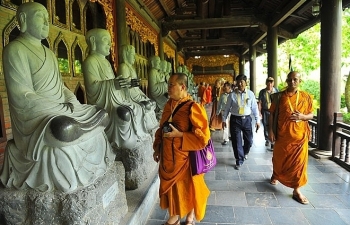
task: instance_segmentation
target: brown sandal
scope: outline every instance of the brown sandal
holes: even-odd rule
[[[178,219],[175,223],[171,224],[167,222],[162,225],[180,225],[180,218],[178,218]]]
[[[278,184],[278,180],[274,179],[274,177],[271,177],[270,182],[271,185],[277,185]]]
[[[310,204],[309,203],[308,199],[304,196],[303,198],[298,194],[297,193],[293,193],[292,199],[293,197],[293,199],[301,204],[308,205],[306,204]]]
[[[185,225],[195,225],[195,221],[193,220],[191,221],[187,221],[186,220]]]

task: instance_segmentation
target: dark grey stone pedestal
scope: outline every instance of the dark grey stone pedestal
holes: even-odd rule
[[[0,221],[0,224],[14,225],[12,224],[31,225],[84,225],[88,224],[101,225],[118,225],[121,220],[126,214],[128,210],[126,198],[124,182],[125,176],[125,171],[121,162],[115,162],[107,171],[104,176],[99,178],[95,183],[87,187],[76,190],[70,193],[54,192],[40,192],[32,190],[21,191],[3,188],[0,187],[0,218],[5,221]]]
[[[125,188],[128,190],[134,190],[138,188],[149,178],[150,178],[156,168],[157,164],[153,161],[153,141],[151,137],[145,140],[144,140],[138,144],[135,148],[131,149],[126,149],[122,148],[116,149],[117,155],[116,161],[122,161],[125,169]]]

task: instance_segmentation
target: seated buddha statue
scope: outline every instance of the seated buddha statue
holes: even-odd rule
[[[151,56],[149,60],[150,68],[151,66],[148,76],[148,83],[149,93],[152,99],[154,99],[157,104],[157,106],[159,110],[163,110],[163,109],[165,105],[168,100],[167,94],[168,90],[168,85],[163,77],[160,72],[160,63],[161,61],[159,56]]]
[[[117,78],[122,78],[131,82],[129,88],[123,88],[125,95],[129,97],[132,101],[142,106],[143,112],[143,118],[146,123],[146,127],[149,131],[154,129],[158,126],[158,122],[155,113],[156,103],[148,98],[142,91],[139,87],[139,79],[134,66],[136,54],[134,46],[130,45],[122,45],[120,51],[122,57],[121,62],[118,66],[117,74],[118,74]]]
[[[4,163],[0,176],[1,183],[7,188],[13,188],[21,190],[32,189],[39,191],[55,191],[70,192],[80,187],[84,187],[93,183],[96,179],[104,174],[115,159],[115,155],[112,151],[104,130],[109,121],[107,112],[101,107],[79,103],[74,94],[64,85],[60,73],[56,54],[42,44],[41,40],[47,38],[49,33],[49,16],[45,6],[35,2],[28,2],[19,6],[16,16],[20,27],[20,36],[5,46],[3,53],[3,64],[5,80],[8,96],[13,139],[8,141],[5,151]]]
[[[132,149],[143,140],[150,137],[148,125],[146,121],[145,110],[142,105],[134,101],[124,89],[128,89],[131,85],[130,80],[120,77],[117,79],[110,63],[106,58],[110,53],[111,41],[111,35],[106,29],[95,28],[87,32],[86,41],[90,50],[88,57],[84,61],[82,66],[87,99],[88,104],[93,104],[105,109],[109,113],[110,119],[105,131],[109,140],[113,147]]]

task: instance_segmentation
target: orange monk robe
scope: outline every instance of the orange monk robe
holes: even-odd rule
[[[209,85],[205,91],[206,99],[206,103],[211,103],[212,101],[212,87],[210,86]]]
[[[205,93],[206,87],[203,85],[202,84],[199,88],[198,93],[198,97],[202,98],[201,99],[201,104],[204,105],[206,104],[206,97]]]
[[[220,130],[222,129],[222,116],[221,114],[217,115],[216,114],[220,97],[223,92],[222,88],[220,86],[219,88],[215,87],[212,90],[213,101],[211,113],[209,126],[211,129]]]
[[[190,110],[190,102],[188,102],[175,113],[172,124],[184,133],[182,138],[171,138],[163,137],[162,129],[160,128],[156,131],[153,148],[156,150],[160,149],[161,153],[161,157],[159,165],[160,189],[159,188],[160,204],[161,209],[168,209],[170,216],[178,215],[182,218],[194,209],[196,219],[199,220],[203,219],[205,214],[207,199],[209,196],[210,192],[204,180],[204,174],[193,176],[191,174],[189,155],[189,151],[203,149],[210,139],[210,134],[205,108],[197,103],[193,103]],[[175,106],[176,102],[170,99],[165,106],[160,123],[161,127],[167,121],[171,114],[171,105]],[[191,98],[187,97],[179,101],[182,102]]]
[[[202,98],[205,90],[205,86],[204,85],[200,85],[198,89],[198,97]]]
[[[304,114],[309,114],[313,112],[313,107],[312,105],[313,101],[311,96],[307,93],[303,91],[299,91],[299,97],[298,104],[296,107],[297,93],[290,97],[287,96],[286,92],[283,92],[280,99],[277,135],[274,147],[272,162],[273,162],[273,178],[278,180],[287,187],[296,188],[303,186],[307,183],[307,173],[308,151],[308,143],[310,135],[310,128],[307,121],[296,122],[289,119],[292,113],[292,111],[288,101],[288,97],[295,112],[298,111]],[[269,110],[272,113],[274,113],[276,106],[273,101]]]

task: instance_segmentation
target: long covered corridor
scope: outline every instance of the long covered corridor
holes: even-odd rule
[[[212,137],[214,144],[218,161],[216,168],[204,176],[211,193],[209,199],[205,218],[198,224],[215,225],[226,225],[233,224],[246,225],[250,224],[279,225],[299,225],[303,224],[322,225],[335,225],[350,224],[350,173],[332,161],[327,159],[316,159],[310,155],[309,157],[308,176],[308,184],[302,188],[302,192],[306,195],[310,203],[309,205],[303,205],[292,199],[292,189],[279,184],[275,186],[269,183],[272,172],[272,162],[271,164],[272,151],[269,147],[265,147],[262,128],[256,133],[254,133],[254,142],[247,160],[238,172],[233,167],[235,163],[231,145],[221,146],[222,136],[221,131],[212,132]],[[168,217],[166,210],[160,210],[158,203],[156,203],[147,220],[146,225],[158,225],[164,223]],[[183,223],[186,218],[182,218]]]

